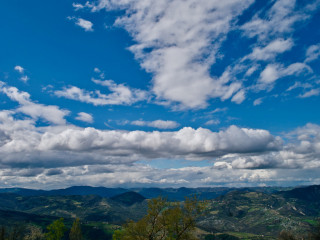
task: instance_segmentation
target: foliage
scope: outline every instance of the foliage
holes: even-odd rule
[[[55,221],[47,227],[48,232],[46,234],[46,239],[49,240],[59,240],[64,236],[64,232],[67,230],[64,224],[63,220],[65,219],[61,218]]]
[[[204,212],[205,206],[204,202],[199,202],[196,196],[187,199],[182,203],[169,203],[167,200],[160,197],[150,200],[148,206],[148,211],[147,215],[137,222],[132,221],[125,225],[123,231],[116,231],[113,237],[113,240],[191,240],[198,239],[194,236],[195,224],[196,219]]]
[[[24,238],[24,240],[44,240],[45,238],[45,237],[44,233],[43,233],[41,228],[33,226],[31,226],[29,230],[30,231],[29,234],[27,234]]]
[[[320,221],[319,219],[317,225],[315,229],[310,235],[310,239],[313,240],[320,240]]]
[[[287,231],[283,230],[282,230],[279,235],[278,239],[281,240],[297,240],[297,238],[291,233]]]
[[[69,239],[72,240],[81,240],[83,238],[82,235],[80,223],[79,219],[77,218],[73,223],[72,227],[69,234]]]

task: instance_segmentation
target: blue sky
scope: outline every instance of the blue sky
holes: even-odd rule
[[[292,185],[320,183],[320,114],[318,110],[320,91],[320,1],[272,0],[268,1],[238,0],[217,1],[213,0],[180,0],[140,1],[122,0],[69,1],[23,1],[14,0],[0,2],[1,35],[0,42],[0,187],[58,188],[74,185],[86,185],[116,187],[156,186],[165,187]]]

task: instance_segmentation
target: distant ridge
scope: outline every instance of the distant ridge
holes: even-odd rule
[[[115,196],[111,198],[113,200],[117,202],[119,202],[125,205],[130,206],[136,203],[139,203],[147,199],[138,193],[132,191],[130,192],[126,192]]]
[[[288,191],[283,191],[279,193],[283,194],[285,197],[290,198],[296,198],[301,200],[310,201],[316,201],[320,202],[320,185],[311,185],[313,186],[299,187],[298,187]]]
[[[132,189],[118,188],[95,187],[87,186],[74,186],[63,189],[47,190],[38,190],[22,188],[0,188],[0,193],[13,193],[22,196],[67,196],[78,195],[82,196],[87,195],[94,195],[107,198],[111,198],[117,195],[122,194],[128,192],[135,192],[141,195],[147,199],[155,198],[159,196],[166,198],[170,201],[181,201],[185,200],[185,198],[193,195],[197,195],[201,199],[213,199],[232,191],[257,191],[267,193],[273,193],[281,191],[285,192],[293,188],[277,187],[263,187],[241,188],[215,187],[210,187],[188,188],[184,187],[178,188],[131,188]]]
[[[47,190],[37,190],[21,188],[8,188],[0,189],[0,193],[14,193],[23,196],[60,196],[81,195],[97,195],[103,197],[110,197],[126,192],[130,191],[129,190],[121,188],[108,188],[102,187],[80,186],[74,186],[65,189]]]

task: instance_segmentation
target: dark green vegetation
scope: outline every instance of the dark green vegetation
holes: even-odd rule
[[[48,226],[62,217],[67,230],[64,234],[64,239],[70,239],[69,235],[75,219],[79,218],[81,225],[81,232],[85,239],[111,239],[114,231],[121,228],[123,224],[131,220],[137,222],[147,214],[148,200],[149,196],[153,197],[157,194],[168,197],[168,200],[180,200],[183,196],[189,196],[195,193],[200,194],[200,199],[209,199],[206,210],[206,215],[196,221],[197,233],[205,239],[277,239],[282,230],[299,238],[315,230],[320,216],[320,186],[312,186],[308,187],[291,189],[265,188],[230,189],[224,188],[207,188],[191,189],[187,188],[173,189],[162,189],[154,188],[129,190],[84,187],[82,194],[77,194],[83,187],[75,187],[64,190],[54,190],[56,194],[48,193],[51,191],[40,191],[24,189],[0,189],[0,225],[12,230],[17,226],[23,226],[28,229],[32,226],[45,232]],[[93,193],[95,195],[87,195],[83,193]],[[109,198],[104,197],[100,195],[109,196]],[[67,195],[62,195],[63,191]]]
[[[169,202],[161,197],[153,199],[148,202],[148,209],[147,213],[143,218],[136,222],[132,221],[124,225],[123,229],[115,231],[113,236],[113,240],[138,240],[142,239],[151,240],[197,240],[196,231],[196,220],[204,211],[206,207],[205,203],[198,200],[196,196],[190,198],[186,198],[184,202]]]

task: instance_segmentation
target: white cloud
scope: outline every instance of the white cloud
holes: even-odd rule
[[[216,119],[210,119],[212,120],[208,120],[205,124],[206,125],[216,125],[220,124],[220,120]]]
[[[46,105],[35,103],[28,103],[30,104],[23,105],[17,108],[16,111],[21,112],[32,117],[32,118],[36,119],[40,118],[54,124],[61,125],[67,124],[66,123],[65,116],[69,115],[69,111],[60,109],[58,106],[50,105]]]
[[[319,96],[320,94],[320,88],[316,88],[318,89],[312,89],[308,91],[303,94],[299,95],[300,98],[306,98],[314,96]]]
[[[294,30],[293,26],[296,22],[305,20],[309,17],[308,12],[313,10],[306,7],[305,11],[295,11],[296,4],[296,0],[277,0],[262,18],[260,12],[256,13],[252,19],[248,22],[244,24],[241,28],[246,36],[252,38],[257,36],[261,42],[267,39],[271,39],[275,36],[283,35],[291,32]]]
[[[96,73],[100,73],[102,71],[100,69],[96,67],[95,69],[94,67],[94,72]]]
[[[93,119],[92,115],[84,112],[80,112],[79,114],[78,112],[78,115],[75,119],[85,122],[89,123],[93,123]]]
[[[78,18],[76,22],[76,26],[77,25],[83,28],[84,29],[86,30],[84,31],[93,31],[93,23],[90,21],[80,18]]]
[[[306,57],[305,62],[310,62],[315,60],[319,58],[320,54],[320,44],[316,44],[318,45],[313,45],[308,48],[306,52]]]
[[[278,64],[268,64],[265,69],[261,72],[260,77],[258,81],[258,82],[264,84],[262,85],[267,85],[271,84],[277,80],[279,77],[280,79],[280,65]]]
[[[222,41],[231,28],[232,21],[244,11],[254,1],[250,0],[234,0],[225,2],[208,0],[199,1],[195,0],[181,1],[177,0],[171,1],[167,0],[161,1],[111,1],[100,0],[96,5],[92,6],[92,12],[104,8],[109,11],[115,9],[126,9],[126,14],[116,20],[115,25],[124,27],[131,35],[137,43],[129,48],[144,69],[153,74],[153,84],[152,89],[159,101],[182,104],[181,107],[192,108],[204,108],[210,98],[220,98],[224,100],[232,97],[237,91],[233,89],[241,84],[230,81],[221,81],[210,76],[209,70],[214,60]]]
[[[262,102],[262,98],[257,98],[259,99],[254,100],[253,105],[256,106],[261,104]]]
[[[249,77],[250,76],[255,72],[258,70],[258,65],[254,65],[252,66],[246,71],[245,76],[245,77]]]
[[[56,127],[35,127],[35,120],[25,119],[19,120],[14,117],[15,112],[5,111],[0,111],[0,165],[21,166],[25,165],[49,168],[53,166],[58,167],[90,165],[101,164],[128,164],[143,159],[165,158],[174,159],[212,159],[218,156],[222,156],[231,152],[238,153],[258,153],[278,149],[282,143],[280,139],[271,135],[268,131],[256,129],[249,129],[232,126],[223,131],[215,132],[203,128],[195,129],[188,127],[183,128],[177,131],[167,132],[152,131],[154,132],[136,131],[104,130],[100,130],[92,128],[83,128],[67,125]]]
[[[81,9],[85,8],[85,5],[83,5],[79,3],[73,3],[72,5],[75,9],[75,11],[77,11]]]
[[[83,19],[84,18],[71,17],[67,17],[67,19],[72,21],[78,26],[82,28],[86,31],[94,31],[93,27],[93,23],[91,21]],[[78,8],[80,6],[79,4]]]
[[[5,83],[0,82],[0,92],[6,94],[10,99],[19,103],[21,105],[14,111],[23,113],[35,119],[39,119],[40,118],[49,122],[60,125],[66,124],[65,116],[69,115],[69,111],[60,109],[58,106],[50,105],[45,105],[37,103],[32,102],[30,98],[30,94],[26,92],[19,91],[16,87],[7,87]]]
[[[239,128],[235,126],[216,132],[201,128],[197,129],[184,128],[177,131],[167,132],[122,131],[118,130],[107,131],[90,128],[81,128],[73,126],[36,127],[34,119],[15,119],[15,111],[0,111],[0,170],[1,186],[16,186],[49,188],[75,185],[112,186],[195,186],[215,186],[219,185],[230,186],[255,186],[260,183],[265,183],[269,185],[280,185],[305,182],[310,183],[319,183],[320,153],[320,125],[309,124],[289,133],[287,137],[288,141],[283,147],[281,138],[272,136],[267,130]],[[174,159],[205,160],[214,161],[214,166],[200,167],[187,167],[159,169],[137,163],[142,159],[156,159],[163,159],[163,164]]]
[[[93,79],[94,83],[107,87],[111,93],[109,94],[104,94],[97,90],[95,92],[89,91],[84,90],[74,86],[71,86],[62,90],[58,90],[53,93],[59,97],[64,97],[70,99],[92,104],[96,106],[103,105],[130,105],[134,103],[139,101],[146,100],[148,96],[146,92],[142,90],[129,88],[123,84],[117,84],[111,80],[103,80],[105,81]]]
[[[26,82],[29,80],[29,77],[25,75],[26,76],[22,76],[20,79],[21,81]]]
[[[14,67],[14,71],[15,70],[21,74],[23,74],[25,71],[26,70],[22,67],[18,65]],[[20,77],[20,80],[26,83],[29,79],[30,78],[26,75],[24,75]]]
[[[165,120],[161,120],[149,121],[136,120],[131,122],[132,125],[142,126],[146,126],[161,129],[173,129],[179,127],[180,124],[174,121]]]
[[[291,49],[293,45],[293,43],[292,39],[283,40],[282,37],[271,42],[266,46],[262,48],[258,47],[254,48],[251,54],[250,54],[243,59],[243,60],[247,59],[256,60],[264,60],[262,61],[270,60],[274,59],[279,53],[282,53]]]
[[[232,98],[231,101],[236,103],[238,104],[242,103],[245,99],[245,91],[243,90],[238,91]]]
[[[24,68],[18,65],[14,67],[14,71],[15,70],[22,74],[23,72],[24,74]]]
[[[276,64],[268,64],[265,68],[260,74],[260,76],[258,80],[258,84],[256,88],[264,90],[265,89],[272,88],[274,83],[279,79],[288,76],[293,76],[291,75],[297,76],[303,73],[312,73],[312,69],[307,65],[304,63],[294,63],[286,67],[284,67],[280,64],[278,63],[274,63]]]

